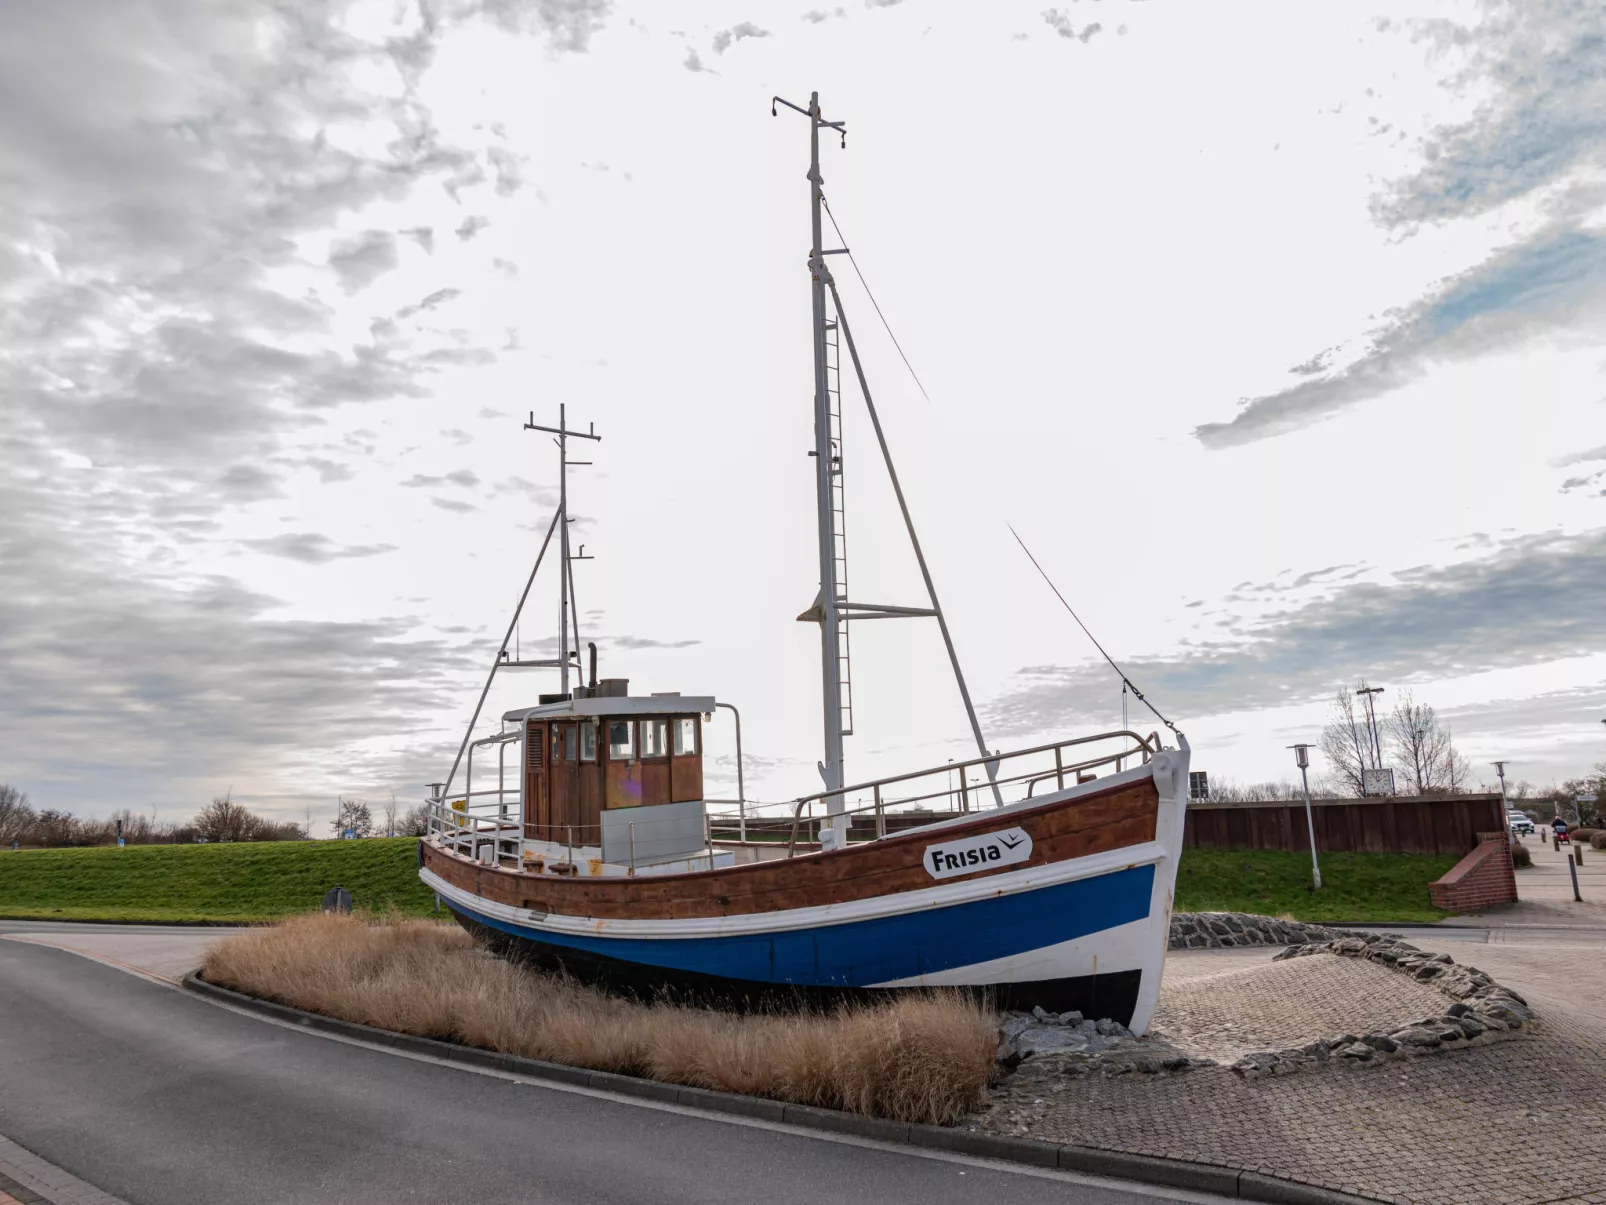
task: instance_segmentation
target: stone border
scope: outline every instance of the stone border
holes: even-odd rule
[[[1455,1000],[1444,1012],[1391,1030],[1339,1035],[1286,1050],[1251,1052],[1232,1064],[1231,1069],[1248,1079],[1299,1071],[1337,1060],[1358,1065],[1374,1065],[1388,1060],[1489,1043],[1511,1037],[1537,1016],[1524,999],[1480,970],[1457,964],[1447,954],[1429,954],[1401,940],[1381,935],[1344,936],[1331,941],[1293,945],[1274,956],[1274,962],[1322,953],[1369,960],[1433,986]]]
[[[1170,923],[1168,945],[1171,950],[1271,946],[1296,946],[1313,942],[1329,942],[1345,936],[1342,931],[1322,925],[1237,912],[1174,913]]]
[[[1198,1191],[1273,1205],[1375,1205],[1372,1200],[1247,1170],[1096,1148],[1059,1144],[863,1116],[833,1110],[668,1083],[525,1058],[366,1026],[285,1006],[214,985],[192,973],[183,979],[183,988],[197,995],[318,1031],[353,1038],[365,1043],[520,1075],[715,1112],[750,1117],[805,1128],[1008,1162]]]

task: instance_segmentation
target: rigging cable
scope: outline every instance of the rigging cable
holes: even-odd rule
[[[1167,727],[1174,733],[1181,735],[1177,726],[1159,711],[1136,686],[1093,635],[1052,581],[1011,524],[1006,524],[1023,551],[1067,611],[1111,667],[1120,677],[1124,686],[1141,702]]]
[[[827,201],[822,190],[821,195],[821,203],[841,243],[877,314],[915,383],[929,405],[932,401],[899,343],[855,259]]]

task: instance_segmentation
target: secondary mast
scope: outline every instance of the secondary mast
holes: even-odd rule
[[[555,434],[560,458],[560,501],[557,524],[559,537],[560,559],[559,587],[560,594],[559,651],[557,665],[560,670],[560,691],[565,697],[570,694],[570,651],[568,646],[572,603],[572,560],[569,536],[570,519],[567,512],[567,471],[570,466],[586,465],[592,462],[570,461],[567,454],[567,442],[570,437],[600,442],[601,437],[594,432],[594,422],[587,433],[569,429],[566,423],[566,404],[560,403],[560,420],[557,428],[535,424],[532,416],[523,429]],[[579,655],[577,612],[574,616],[575,656]]]

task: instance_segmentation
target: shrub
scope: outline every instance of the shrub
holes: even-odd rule
[[[1589,842],[1604,830],[1591,827],[1570,827],[1569,836],[1571,840]]]
[[[1606,850],[1606,831],[1597,831],[1590,839],[1590,844],[1592,848],[1599,850]]]
[[[1515,868],[1532,867],[1531,853],[1526,845],[1520,842],[1514,842],[1511,848],[1512,858]]]
[[[477,949],[465,931],[435,922],[314,914],[229,938],[208,951],[202,971],[209,982],[358,1023],[539,1059],[919,1123],[952,1124],[975,1105],[994,1068],[996,1017],[969,996],[938,991],[840,1007],[831,1012],[737,1014],[665,1003],[646,1005],[502,961]]]

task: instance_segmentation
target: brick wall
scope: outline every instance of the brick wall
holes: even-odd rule
[[[1511,857],[1509,835],[1503,831],[1495,833],[1478,833],[1479,844],[1441,878],[1429,885],[1430,899],[1434,906],[1458,912],[1478,911],[1496,905],[1516,902],[1517,896],[1514,868]]]

